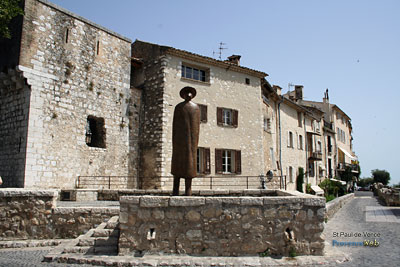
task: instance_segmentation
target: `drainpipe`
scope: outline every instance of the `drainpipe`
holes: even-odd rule
[[[281,98],[278,103],[278,107],[279,125],[279,153],[280,169],[281,175],[280,180],[281,178],[281,185],[282,183],[284,190],[285,188],[283,176],[282,156],[282,151],[281,146],[282,148],[281,131],[281,118],[280,109],[280,105],[283,101],[283,96],[281,96]]]

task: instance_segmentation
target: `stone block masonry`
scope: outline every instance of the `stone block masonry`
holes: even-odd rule
[[[135,173],[137,169],[137,162],[128,158],[137,158],[137,150],[132,142],[139,142],[129,138],[129,126],[138,128],[138,124],[130,125],[130,106],[131,102],[130,75],[131,42],[132,41],[43,0],[25,0],[18,65],[6,73],[0,74],[0,115],[2,119],[0,123],[0,174],[5,182],[5,186],[33,188],[74,188],[77,176],[129,176],[129,172]],[[124,188],[136,187],[136,181],[124,181]]]
[[[289,255],[290,251],[300,255],[323,255],[324,241],[321,236],[325,212],[325,199],[317,197],[310,197],[303,194],[276,197],[266,196],[260,191],[259,196],[225,196],[185,197],[155,196],[125,196],[120,199],[120,230],[119,251],[120,255],[132,255],[139,252],[146,253],[162,253],[213,256],[231,256],[254,255],[265,252],[270,255]]]
[[[74,238],[114,216],[119,214],[119,207],[100,208],[88,207],[75,208],[57,207],[56,202],[58,195],[58,191],[52,190],[3,189],[0,189],[0,241],[28,239],[44,239],[67,238]]]

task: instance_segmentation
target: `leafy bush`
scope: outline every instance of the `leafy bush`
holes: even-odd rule
[[[390,179],[390,173],[385,170],[382,170],[376,169],[371,171],[373,178],[374,182],[377,183],[381,183],[385,185],[387,185]]]
[[[306,185],[306,193],[308,194],[312,194],[311,185],[312,184],[308,183]]]
[[[336,197],[344,195],[346,191],[346,187],[344,186],[340,183],[336,181],[333,181],[329,179],[325,179],[324,181],[319,184],[319,185],[324,191],[324,195],[327,200],[327,202],[329,201]]]

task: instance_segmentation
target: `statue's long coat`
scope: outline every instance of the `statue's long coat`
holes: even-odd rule
[[[197,176],[197,150],[199,137],[200,119],[200,110],[197,104],[190,101],[185,101],[180,103],[175,107],[173,121],[173,132],[172,136],[173,146],[172,161],[171,172],[175,177],[184,178],[193,178]]]

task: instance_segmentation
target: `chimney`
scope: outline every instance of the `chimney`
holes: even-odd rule
[[[233,55],[227,58],[229,59],[227,61],[234,64],[239,66],[240,64],[240,60],[241,56],[239,55]]]
[[[280,97],[282,88],[281,87],[277,85],[274,85],[272,86],[275,91],[276,91],[277,95],[279,95]]]
[[[329,97],[328,88],[327,88],[324,94],[323,103],[329,103]]]
[[[301,85],[295,85],[295,97],[296,101],[299,100],[303,100],[303,86]]]

